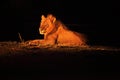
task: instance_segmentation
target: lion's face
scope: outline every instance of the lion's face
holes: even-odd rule
[[[55,23],[56,19],[56,18],[51,15],[48,15],[46,18],[43,14],[41,17],[41,21],[39,30],[40,34],[47,34],[51,32],[55,27],[54,21]]]

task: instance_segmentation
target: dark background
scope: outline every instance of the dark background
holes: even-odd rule
[[[5,0],[0,2],[0,41],[19,41],[18,32],[19,32],[24,40],[28,40],[40,38],[44,37],[39,34],[38,30],[41,17],[42,14],[47,15],[45,14],[51,13],[57,17],[57,19],[59,19],[71,29],[85,34],[88,36],[88,44],[93,45],[100,45],[111,46],[120,47],[120,40],[119,35],[120,33],[119,28],[120,24],[119,23],[120,21],[119,2],[107,1],[98,1],[74,0],[41,0]],[[119,51],[104,51],[99,50],[95,51],[87,50],[89,51],[81,51],[75,54],[71,54],[72,52],[68,53],[60,51],[57,55],[55,51],[47,53],[49,52],[45,49],[38,49],[41,51],[39,52],[38,53],[36,49],[32,49],[33,54],[29,54],[31,53],[31,49],[28,49],[28,50],[26,55],[26,50],[24,55],[18,52],[17,53],[18,55],[13,54],[12,56],[11,52],[15,49],[13,48],[12,47],[8,56],[1,56],[0,63],[1,71],[3,71],[2,74],[6,76],[8,74],[11,79],[12,76],[15,80],[16,77],[14,76],[18,75],[17,77],[21,78],[26,76],[26,73],[31,80],[32,76],[34,80],[35,80],[33,75],[36,75],[35,78],[40,78],[39,72],[44,74],[42,75],[46,75],[44,72],[47,71],[49,76],[46,77],[48,77],[52,75],[51,73],[55,74],[61,72],[62,76],[53,75],[52,77],[62,78],[64,76],[63,71],[67,73],[69,78],[73,77],[73,78],[77,76],[73,75],[70,75],[76,73],[75,71],[79,72],[78,73],[78,74],[82,74],[84,78],[93,78],[96,80],[96,77],[100,79],[105,76],[105,77],[109,77],[109,79],[114,80],[116,80],[112,78],[118,78],[116,73],[120,71],[119,66],[120,60],[119,55]],[[77,75],[80,79],[82,77],[78,75]],[[42,72],[42,70],[46,71]],[[37,54],[34,53],[37,52]],[[72,24],[77,24],[75,25]],[[88,76],[85,75],[87,74]],[[103,75],[102,77],[100,76]],[[6,78],[8,77],[3,77]]]
[[[1,2],[0,9],[0,41],[19,41],[18,32],[19,32],[24,40],[28,40],[42,38],[44,37],[40,35],[38,31],[39,25],[41,19],[41,15],[43,14],[46,15],[50,13],[54,15],[71,29],[82,33],[86,34],[88,38],[88,44],[93,45],[99,45],[114,46],[119,47],[120,45],[120,40],[119,36],[120,32],[119,29],[120,23],[119,25],[120,20],[120,16],[119,7],[120,9],[118,2],[108,1],[84,1],[75,0],[71,1],[63,0],[39,0],[11,0],[7,1],[8,0]]]

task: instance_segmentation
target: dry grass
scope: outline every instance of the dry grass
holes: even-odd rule
[[[81,77],[79,76],[83,75],[87,78],[92,76],[95,77],[102,75],[107,75],[105,74],[111,75],[115,75],[113,74],[120,71],[119,66],[120,57],[119,52],[120,54],[120,50],[119,48],[115,48],[103,46],[86,46],[76,47],[60,46],[56,45],[52,46],[34,45],[30,45],[25,42],[21,43],[8,41],[9,42],[0,42],[0,67],[2,74],[5,73],[4,75],[6,76],[7,74],[11,77],[12,76],[18,76],[18,78],[20,78],[22,74],[24,80],[24,78],[27,74],[29,79],[30,80],[35,80],[36,76],[37,78],[41,78],[41,74],[45,76],[49,74],[51,78],[48,78],[52,80],[57,76],[59,76],[54,80],[59,80],[60,77],[61,79],[62,80],[63,80],[63,78],[67,73],[69,79],[66,80],[70,80],[72,76],[74,80],[76,73],[78,76],[76,77],[81,79]],[[33,79],[30,77],[34,76]],[[63,75],[63,77],[60,76]]]
[[[29,53],[27,54],[36,53],[48,53],[55,52],[53,53],[57,52],[72,53],[78,53],[82,51],[120,51],[120,49],[118,48],[109,47],[105,46],[78,46],[74,47],[70,46],[72,47],[68,46],[60,46],[56,45],[52,46],[48,45],[49,46],[39,45],[30,45],[26,42],[22,42],[22,43],[14,41],[15,42],[9,41],[5,42],[0,42],[0,55],[14,55],[18,54],[20,55],[25,53],[25,54]]]

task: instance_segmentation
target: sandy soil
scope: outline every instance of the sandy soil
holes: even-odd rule
[[[15,41],[13,42],[10,41],[6,42],[0,42],[0,56],[3,55],[14,55],[16,54],[21,55],[23,52],[23,54],[28,53],[28,54],[31,53],[42,53],[40,52],[44,53],[49,52],[49,53],[54,52],[59,52],[74,53],[78,53],[82,51],[120,51],[120,48],[111,47],[105,46],[78,46],[74,47],[70,46],[72,47],[66,46],[60,46],[56,45],[52,46],[36,45],[30,45],[25,42],[21,43]]]
[[[51,46],[33,45],[29,45],[25,43],[21,43],[8,41],[9,42],[0,42],[0,67],[2,75],[7,75],[9,79],[21,80],[25,79],[32,80],[43,78],[48,80],[48,78],[53,80],[62,80],[66,79],[73,80],[80,79],[84,78],[84,80],[94,79],[95,80],[102,80],[108,78],[106,79],[113,80],[117,80],[114,78],[118,78],[119,76],[120,68],[119,70],[120,56],[120,49],[118,48],[109,47],[103,46],[88,46],[76,47],[60,46],[54,45],[56,46]]]

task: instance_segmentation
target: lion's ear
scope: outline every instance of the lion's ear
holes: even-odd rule
[[[54,16],[53,20],[53,24],[56,20],[56,19]]]
[[[51,14],[50,13],[47,17],[53,24],[56,20],[56,18]]]
[[[43,14],[41,17],[42,20],[45,20],[45,16]]]

